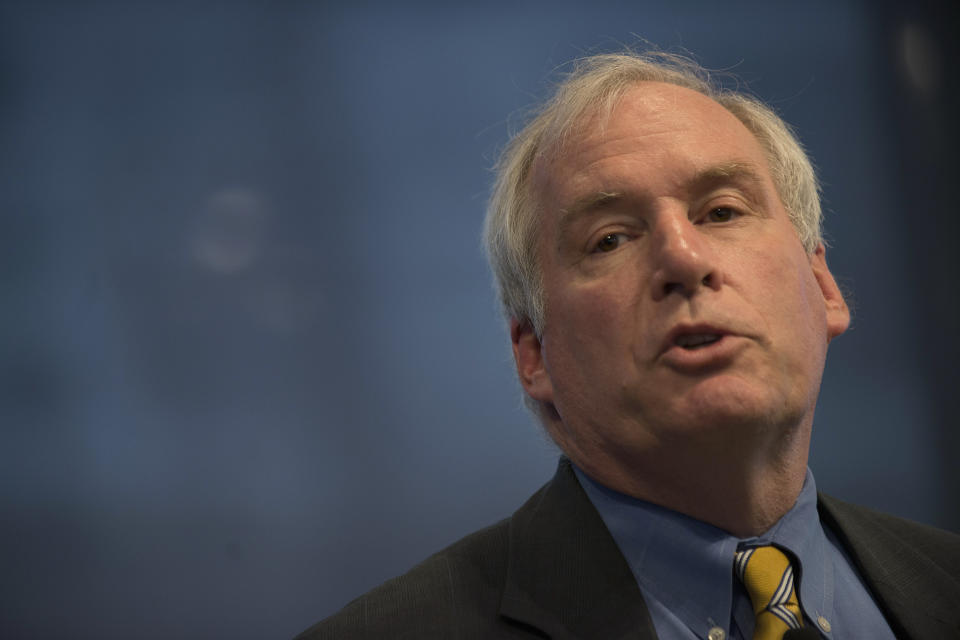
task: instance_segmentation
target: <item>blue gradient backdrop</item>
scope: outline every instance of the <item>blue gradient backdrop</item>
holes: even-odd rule
[[[6,638],[286,638],[440,547],[508,514],[552,473],[557,453],[524,413],[478,239],[493,159],[526,108],[545,94],[552,70],[585,52],[614,49],[640,36],[667,48],[685,47],[711,68],[732,70],[795,125],[822,173],[832,268],[853,294],[857,312],[853,330],[833,344],[818,411],[811,464],[822,488],[836,495],[941,526],[958,527],[957,440],[951,427],[956,298],[955,215],[945,203],[956,131],[943,128],[956,97],[949,46],[936,6],[910,13],[894,4],[819,2],[776,8],[765,2],[719,3],[686,1],[667,9],[639,2],[442,4],[438,3],[3,3],[0,7],[0,288],[3,306],[0,363],[0,636]]]

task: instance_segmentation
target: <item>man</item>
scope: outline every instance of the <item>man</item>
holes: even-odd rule
[[[694,63],[671,55],[599,55],[581,62],[552,99],[504,151],[488,215],[485,239],[508,319],[518,376],[531,406],[564,454],[555,477],[509,519],[464,539],[354,602],[304,634],[303,638],[779,638],[798,627],[827,638],[960,638],[960,537],[819,496],[806,464],[814,413],[828,343],[847,329],[850,313],[824,258],[817,183],[810,163],[785,123],[752,97],[716,90]]]

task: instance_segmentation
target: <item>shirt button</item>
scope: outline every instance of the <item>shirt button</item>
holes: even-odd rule
[[[817,620],[819,627],[825,632],[831,632],[831,624],[824,616],[820,615]]]
[[[725,640],[726,636],[725,632],[722,628],[718,627],[713,627],[708,631],[707,638],[709,640]]]

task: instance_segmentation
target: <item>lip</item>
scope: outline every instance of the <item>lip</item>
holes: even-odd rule
[[[673,368],[687,372],[697,372],[707,369],[711,369],[729,364],[745,343],[744,337],[728,329],[716,325],[698,323],[694,324],[679,324],[669,331],[662,345],[660,356],[662,361]],[[687,349],[677,344],[677,339],[684,335],[697,335],[699,334],[709,334],[721,336],[717,341],[692,349]]]
[[[676,343],[681,336],[688,335],[709,334],[718,335],[722,338],[728,335],[732,335],[733,332],[721,326],[705,323],[681,323],[672,328],[666,336],[661,347],[661,353],[665,352],[674,347],[678,346]],[[708,348],[713,345],[709,345],[701,348]]]

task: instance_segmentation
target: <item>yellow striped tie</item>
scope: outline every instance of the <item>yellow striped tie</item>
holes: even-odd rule
[[[735,558],[735,571],[745,586],[753,605],[754,612],[756,619],[753,640],[780,640],[787,629],[796,629],[802,627],[802,616],[794,587],[793,570],[789,560],[780,550],[772,546],[764,546],[737,551]]]

